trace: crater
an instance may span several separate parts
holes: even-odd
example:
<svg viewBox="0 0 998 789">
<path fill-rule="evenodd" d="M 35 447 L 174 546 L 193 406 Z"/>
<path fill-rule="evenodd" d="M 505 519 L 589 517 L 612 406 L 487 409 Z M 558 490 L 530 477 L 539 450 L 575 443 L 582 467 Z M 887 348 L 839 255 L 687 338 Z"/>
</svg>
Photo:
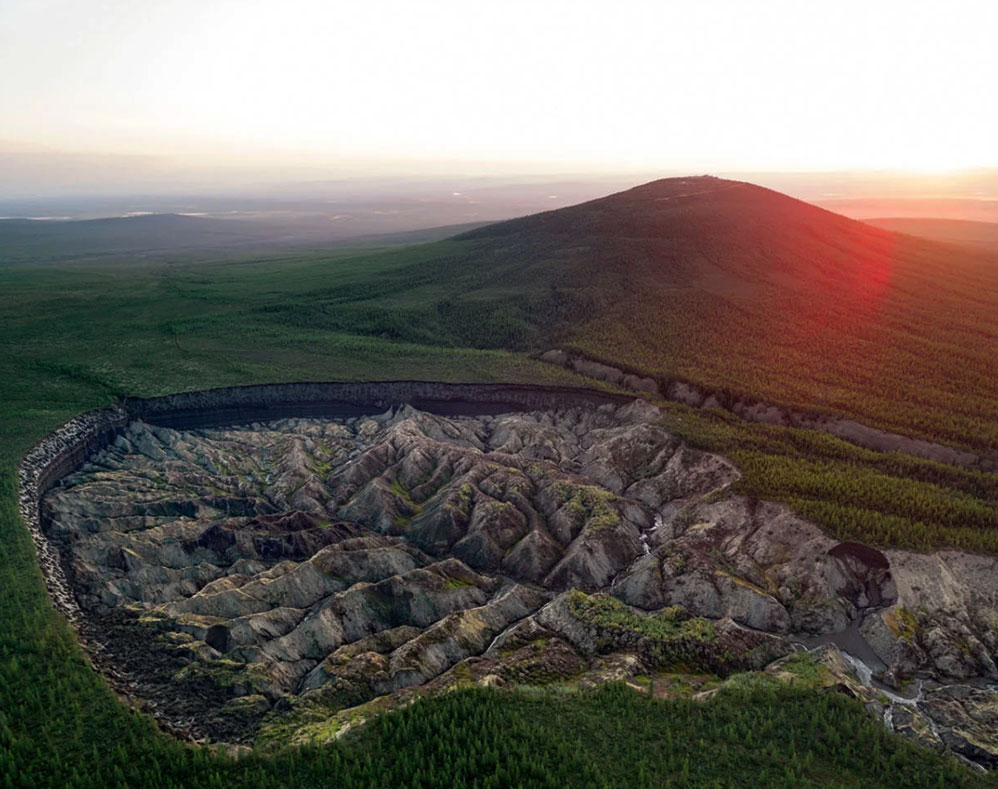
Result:
<svg viewBox="0 0 998 789">
<path fill-rule="evenodd" d="M 362 401 L 332 408 L 307 385 L 174 396 L 80 417 L 38 448 L 22 468 L 22 489 L 48 490 L 39 507 L 45 539 L 36 541 L 54 598 L 74 619 L 82 641 L 112 684 L 182 737 L 230 742 L 302 742 L 329 736 L 378 709 L 465 683 L 588 683 L 673 669 L 718 674 L 761 668 L 792 649 L 789 639 L 855 630 L 865 611 L 890 606 L 899 598 L 887 555 L 865 545 L 835 542 L 781 505 L 751 500 L 732 492 L 740 473 L 727 459 L 689 447 L 669 433 L 663 413 L 644 400 L 553 391 L 490 389 L 476 402 L 466 386 L 424 385 L 421 408 L 362 392 Z M 275 394 L 290 396 L 277 409 L 268 402 Z M 329 385 L 340 395 L 362 385 Z"/>
<path fill-rule="evenodd" d="M 573 589 L 589 594 L 609 591 L 650 549 L 664 509 L 690 503 L 731 483 L 738 474 L 726 460 L 686 448 L 663 428 L 658 410 L 642 401 L 530 412 L 443 416 L 404 406 L 378 414 L 319 419 L 291 418 L 228 427 L 181 430 L 132 420 L 105 447 L 49 491 L 41 505 L 46 534 L 56 547 L 93 642 L 102 644 L 101 657 L 167 716 L 203 736 L 239 741 L 250 738 L 258 724 L 235 699 L 263 697 L 253 708 L 258 719 L 296 698 L 321 699 L 339 708 L 426 684 L 472 658 L 484 657 L 499 676 L 519 662 L 501 659 L 497 644 L 556 638 L 549 674 L 580 671 L 598 651 L 573 631 L 574 608 L 553 604 Z M 729 622 L 716 643 L 702 644 L 700 659 L 718 671 L 744 664 L 737 656 L 767 639 Z M 678 639 L 686 638 L 682 624 L 699 616 L 692 610 L 672 611 Z M 733 638 L 744 649 L 732 653 Z"/>
</svg>

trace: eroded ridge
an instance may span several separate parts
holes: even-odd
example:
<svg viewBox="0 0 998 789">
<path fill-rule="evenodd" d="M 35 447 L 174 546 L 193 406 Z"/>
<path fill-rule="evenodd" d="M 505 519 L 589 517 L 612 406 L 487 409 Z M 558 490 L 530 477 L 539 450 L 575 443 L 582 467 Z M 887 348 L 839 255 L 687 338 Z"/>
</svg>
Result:
<svg viewBox="0 0 998 789">
<path fill-rule="evenodd" d="M 301 740 L 342 730 L 344 711 L 449 686 L 458 681 L 509 682 L 593 681 L 675 667 L 723 676 L 733 670 L 762 667 L 792 650 L 792 640 L 863 633 L 885 679 L 898 685 L 911 676 L 959 678 L 994 676 L 995 561 L 953 553 L 924 557 L 834 541 L 784 507 L 731 494 L 739 471 L 723 457 L 692 450 L 663 429 L 659 410 L 641 400 L 628 404 L 473 417 L 441 417 L 405 407 L 373 417 L 327 420 L 288 419 L 225 429 L 180 431 L 133 422 L 107 447 L 48 494 L 41 509 L 48 536 L 61 550 L 62 562 L 106 671 L 164 720 L 196 735 L 239 742 L 265 735 Z M 925 595 L 928 584 L 946 582 L 939 595 Z M 899 714 L 924 715 L 902 700 Z"/>
</svg>

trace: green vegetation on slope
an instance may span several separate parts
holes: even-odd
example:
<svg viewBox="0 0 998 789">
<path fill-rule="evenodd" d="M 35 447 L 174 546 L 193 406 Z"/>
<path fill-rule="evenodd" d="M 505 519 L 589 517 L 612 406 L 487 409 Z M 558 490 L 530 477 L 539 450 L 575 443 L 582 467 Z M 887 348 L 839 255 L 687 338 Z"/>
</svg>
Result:
<svg viewBox="0 0 998 789">
<path fill-rule="evenodd" d="M 822 525 L 829 534 L 844 540 L 855 540 L 880 546 L 927 550 L 950 546 L 981 553 L 998 553 L 998 475 L 949 466 L 897 453 L 882 453 L 866 450 L 820 432 L 745 422 L 730 413 L 712 409 L 700 410 L 669 402 L 666 406 L 668 429 L 692 445 L 730 457 L 744 474 L 733 490 L 755 498 L 787 502 L 801 515 Z"/>
<path fill-rule="evenodd" d="M 604 595 L 589 595 L 579 590 L 572 590 L 568 599 L 572 613 L 584 623 L 609 631 L 633 632 L 641 637 L 664 643 L 687 638 L 702 641 L 712 641 L 716 635 L 713 623 L 703 618 L 686 615 L 681 606 L 675 606 L 645 615 L 636 614 L 630 607 L 615 598 Z"/>
<path fill-rule="evenodd" d="M 752 185 L 715 178 L 662 180 L 586 204 L 489 226 L 458 237 L 468 244 L 481 244 L 480 260 L 511 289 L 518 282 L 526 293 L 549 285 L 552 273 L 575 304 L 594 305 L 587 314 L 573 308 L 571 325 L 558 325 L 559 316 L 537 318 L 568 348 L 639 373 L 672 378 L 780 404 L 841 413 L 883 428 L 992 451 L 998 450 L 998 332 L 998 258 L 995 254 L 887 232 Z"/>
</svg>

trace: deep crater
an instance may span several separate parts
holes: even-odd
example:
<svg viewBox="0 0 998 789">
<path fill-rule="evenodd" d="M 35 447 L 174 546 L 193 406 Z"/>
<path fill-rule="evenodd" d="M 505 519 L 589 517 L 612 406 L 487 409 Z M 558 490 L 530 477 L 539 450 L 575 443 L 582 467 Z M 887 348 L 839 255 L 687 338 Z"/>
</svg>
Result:
<svg viewBox="0 0 998 789">
<path fill-rule="evenodd" d="M 41 522 L 81 611 L 78 627 L 93 657 L 115 686 L 180 735 L 226 742 L 302 742 L 335 736 L 372 711 L 468 682 L 508 684 L 591 683 L 674 670 L 718 676 L 763 667 L 791 652 L 798 637 L 865 631 L 888 664 L 896 641 L 875 640 L 901 609 L 890 556 L 869 546 L 833 540 L 782 505 L 751 500 L 732 491 L 740 473 L 727 459 L 686 446 L 667 431 L 663 413 L 642 399 L 577 398 L 538 410 L 510 410 L 505 403 L 450 405 L 434 414 L 409 405 L 358 408 L 324 417 L 301 408 L 283 419 L 262 407 L 222 412 L 166 411 L 166 418 L 134 409 L 100 442 L 89 442 L 85 461 L 49 489 L 41 504 Z M 931 668 L 931 660 L 909 652 L 910 670 Z M 240 424 L 210 427 L 233 418 Z"/>
</svg>

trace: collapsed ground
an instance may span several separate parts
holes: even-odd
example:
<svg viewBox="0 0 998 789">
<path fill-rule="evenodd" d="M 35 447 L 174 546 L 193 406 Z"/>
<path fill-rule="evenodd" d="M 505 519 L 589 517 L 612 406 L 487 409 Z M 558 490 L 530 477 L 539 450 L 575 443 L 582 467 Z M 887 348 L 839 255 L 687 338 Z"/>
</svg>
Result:
<svg viewBox="0 0 998 789">
<path fill-rule="evenodd" d="M 659 693 L 709 691 L 736 671 L 761 669 L 792 652 L 795 643 L 851 632 L 864 637 L 874 669 L 900 692 L 917 680 L 919 698 L 890 697 L 864 685 L 838 650 L 814 653 L 812 674 L 891 711 L 891 726 L 927 744 L 946 746 L 989 766 L 997 750 L 980 715 L 995 702 L 980 678 L 997 677 L 995 561 L 962 554 L 920 555 L 837 542 L 783 507 L 732 494 L 739 471 L 721 456 L 692 449 L 666 431 L 661 410 L 637 400 L 632 405 L 482 417 L 441 417 L 410 409 L 339 421 L 292 420 L 226 429 L 184 432 L 134 423 L 106 450 L 48 494 L 42 511 L 85 612 L 90 643 L 104 645 L 96 657 L 114 679 L 166 722 L 203 738 L 265 743 L 328 741 L 377 711 L 460 684 L 589 685 L 620 678 Z M 788 674 L 779 662 L 769 673 Z"/>
</svg>

